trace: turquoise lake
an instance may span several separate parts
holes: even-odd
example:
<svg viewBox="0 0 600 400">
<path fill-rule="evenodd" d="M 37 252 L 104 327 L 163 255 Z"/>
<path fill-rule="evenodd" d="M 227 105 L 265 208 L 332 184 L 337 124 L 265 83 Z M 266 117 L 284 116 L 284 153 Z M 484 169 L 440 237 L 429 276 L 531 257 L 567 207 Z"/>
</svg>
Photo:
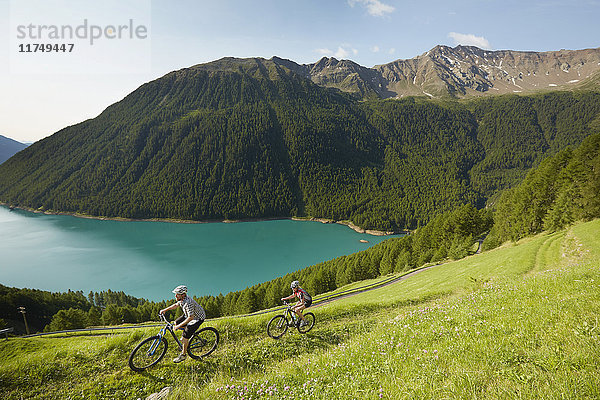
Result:
<svg viewBox="0 0 600 400">
<path fill-rule="evenodd" d="M 343 225 L 306 221 L 281 220 L 254 222 L 190 224 L 143 221 L 116 221 L 89 219 L 63 215 L 49 215 L 9 209 L 0 205 L 0 283 L 6 286 L 54 291 L 81 290 L 86 294 L 90 291 L 100 291 L 109 289 L 152 300 L 172 299 L 171 289 L 180 284 L 187 284 L 192 295 L 215 295 L 245 288 L 326 260 L 360 251 L 389 238 L 360 234 Z M 361 238 L 370 243 L 360 243 Z"/>
</svg>

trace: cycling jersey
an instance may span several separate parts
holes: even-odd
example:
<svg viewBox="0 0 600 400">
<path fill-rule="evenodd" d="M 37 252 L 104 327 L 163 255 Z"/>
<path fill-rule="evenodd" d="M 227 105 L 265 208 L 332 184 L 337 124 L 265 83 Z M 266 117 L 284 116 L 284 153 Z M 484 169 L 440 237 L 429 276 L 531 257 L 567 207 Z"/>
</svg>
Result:
<svg viewBox="0 0 600 400">
<path fill-rule="evenodd" d="M 192 324 L 198 321 L 202 321 L 206 318 L 204 309 L 192 298 L 188 296 L 177 302 L 182 309 L 183 313 L 186 318 L 191 316 L 194 318 L 188 323 Z"/>
<path fill-rule="evenodd" d="M 299 287 L 295 292 L 294 290 L 294 294 L 299 300 L 304 301 L 306 307 L 310 306 L 312 302 L 312 297 L 303 289 Z"/>
</svg>

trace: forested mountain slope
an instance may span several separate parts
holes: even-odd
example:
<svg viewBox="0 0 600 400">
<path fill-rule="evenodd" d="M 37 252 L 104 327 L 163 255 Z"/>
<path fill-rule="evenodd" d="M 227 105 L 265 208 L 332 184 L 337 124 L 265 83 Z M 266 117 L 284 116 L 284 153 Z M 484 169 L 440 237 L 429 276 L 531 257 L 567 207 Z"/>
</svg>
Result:
<svg viewBox="0 0 600 400">
<path fill-rule="evenodd" d="M 587 221 L 600 217 L 600 134 L 595 134 L 586 138 L 581 145 L 574 149 L 566 148 L 554 156 L 544 160 L 538 168 L 532 169 L 518 186 L 504 192 L 499 200 L 494 218 L 494 225 L 486 240 L 485 247 L 492 248 L 508 240 L 513 241 L 545 231 L 555 231 L 581 220 Z"/>
<path fill-rule="evenodd" d="M 113 217 L 190 219 L 194 220 L 302 216 L 348 219 L 365 228 L 396 230 L 425 224 L 433 215 L 466 202 L 481 206 L 495 193 L 521 180 L 528 169 L 565 146 L 580 143 L 584 137 L 599 129 L 600 94 L 590 91 L 549 93 L 530 97 L 502 96 L 462 103 L 419 99 L 359 101 L 334 89 L 323 88 L 274 60 L 228 58 L 177 71 L 145 84 L 95 118 L 64 129 L 30 146 L 0 167 L 0 201 L 19 206 Z"/>
</svg>

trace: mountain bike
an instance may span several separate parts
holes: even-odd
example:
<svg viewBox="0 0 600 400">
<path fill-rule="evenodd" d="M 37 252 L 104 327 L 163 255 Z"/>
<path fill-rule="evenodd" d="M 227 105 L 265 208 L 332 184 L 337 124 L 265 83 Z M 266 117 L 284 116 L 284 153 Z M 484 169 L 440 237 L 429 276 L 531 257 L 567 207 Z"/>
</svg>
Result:
<svg viewBox="0 0 600 400">
<path fill-rule="evenodd" d="M 306 333 L 312 329 L 315 323 L 315 315 L 311 312 L 302 313 L 307 323 L 302 325 L 302 321 L 294 312 L 291 305 L 284 301 L 284 303 L 287 307 L 283 314 L 275 316 L 270 320 L 267 326 L 267 332 L 270 337 L 274 339 L 277 339 L 287 332 L 288 327 L 296 327 L 301 334 Z"/>
<path fill-rule="evenodd" d="M 133 371 L 140 372 L 156 364 L 165 356 L 168 346 L 166 332 L 169 331 L 179 347 L 180 351 L 183 349 L 182 343 L 178 338 L 173 329 L 173 324 L 170 323 L 163 314 L 159 314 L 160 320 L 166 324 L 157 335 L 146 338 L 134 348 L 129 357 L 129 366 Z M 200 359 L 209 355 L 216 350 L 219 340 L 219 333 L 214 327 L 204 327 L 195 332 L 191 338 L 188 349 L 189 356 L 194 359 Z"/>
</svg>

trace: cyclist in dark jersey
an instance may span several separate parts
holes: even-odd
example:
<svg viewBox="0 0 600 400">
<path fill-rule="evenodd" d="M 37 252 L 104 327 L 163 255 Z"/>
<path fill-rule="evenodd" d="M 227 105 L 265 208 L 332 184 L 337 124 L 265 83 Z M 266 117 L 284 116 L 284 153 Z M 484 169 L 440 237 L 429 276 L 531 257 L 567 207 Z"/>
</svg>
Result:
<svg viewBox="0 0 600 400">
<path fill-rule="evenodd" d="M 295 297 L 297 297 L 299 301 L 292 309 L 298 316 L 301 320 L 300 325 L 303 326 L 307 324 L 307 323 L 301 311 L 309 307 L 312 303 L 312 298 L 305 290 L 301 288 L 298 281 L 294 281 L 291 283 L 291 287 L 293 294 L 287 297 L 282 298 L 281 300 L 284 301 L 292 299 Z"/>
</svg>

